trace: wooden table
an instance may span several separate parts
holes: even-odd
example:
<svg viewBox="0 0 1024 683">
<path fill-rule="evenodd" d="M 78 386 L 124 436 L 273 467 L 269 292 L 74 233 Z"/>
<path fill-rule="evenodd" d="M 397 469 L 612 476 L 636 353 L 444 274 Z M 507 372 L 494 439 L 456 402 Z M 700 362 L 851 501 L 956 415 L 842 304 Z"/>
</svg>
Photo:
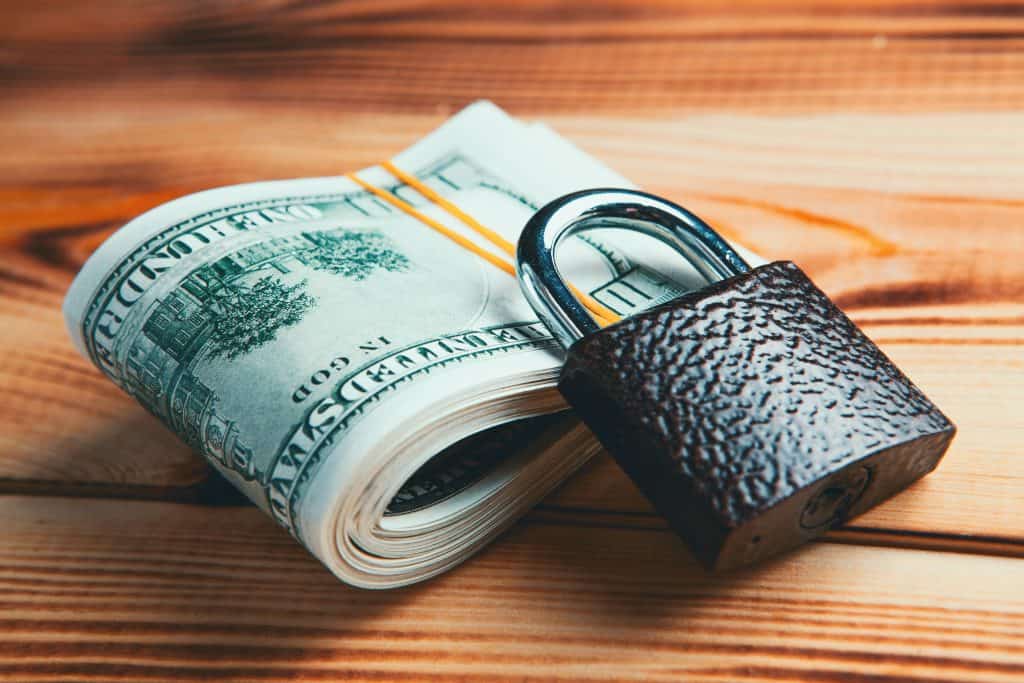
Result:
<svg viewBox="0 0 1024 683">
<path fill-rule="evenodd" d="M 885 681 L 1024 681 L 1024 141 L 1024 11 L 1015 3 L 820 0 L 806 8 L 793 0 L 763 0 L 720 7 L 712 2 L 484 3 L 143 3 L 28 3 L 0 9 L 0 172 L 0 680 L 104 680 L 579 679 Z M 939 472 L 814 545 L 755 569 L 712 578 L 702 572 L 609 460 L 602 457 L 476 559 L 425 586 L 368 593 L 341 584 L 268 519 L 225 489 L 202 462 L 74 353 L 58 308 L 70 279 L 90 252 L 126 219 L 167 199 L 212 186 L 262 179 L 335 174 L 387 158 L 475 98 L 491 98 L 521 117 L 540 118 L 647 189 L 675 198 L 764 255 L 796 259 L 958 424 L 961 430 Z"/>
</svg>

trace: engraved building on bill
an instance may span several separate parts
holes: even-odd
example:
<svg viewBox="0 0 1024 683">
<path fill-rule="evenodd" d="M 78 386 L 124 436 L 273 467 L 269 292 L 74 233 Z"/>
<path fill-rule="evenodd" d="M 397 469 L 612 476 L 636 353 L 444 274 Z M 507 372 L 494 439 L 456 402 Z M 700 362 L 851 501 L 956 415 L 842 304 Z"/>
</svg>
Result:
<svg viewBox="0 0 1024 683">
<path fill-rule="evenodd" d="M 316 243 L 304 235 L 294 235 L 254 245 L 222 258 L 192 273 L 173 291 L 152 305 L 140 335 L 136 335 L 128 351 L 124 372 L 128 390 L 149 410 L 163 421 L 192 447 L 248 480 L 259 479 L 261 474 L 255 467 L 252 450 L 242 440 L 235 422 L 218 413 L 216 393 L 194 374 L 192 367 L 212 332 L 216 314 L 211 305 L 215 296 L 240 276 L 270 267 L 282 273 L 290 272 L 285 262 Z"/>
</svg>

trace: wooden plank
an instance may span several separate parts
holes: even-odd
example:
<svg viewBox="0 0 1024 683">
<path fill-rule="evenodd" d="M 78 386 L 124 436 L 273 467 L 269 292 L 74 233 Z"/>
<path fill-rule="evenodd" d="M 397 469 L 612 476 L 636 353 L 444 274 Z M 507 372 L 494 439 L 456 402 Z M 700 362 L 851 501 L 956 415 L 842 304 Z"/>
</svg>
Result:
<svg viewBox="0 0 1024 683">
<path fill-rule="evenodd" d="M 675 538 L 666 532 L 536 523 L 520 525 L 468 564 L 429 584 L 395 591 L 371 592 L 344 587 L 256 509 L 218 509 L 160 503 L 0 497 L 0 513 L 6 521 L 5 541 L 0 548 L 0 680 L 30 681 L 367 680 L 474 680 L 913 681 L 1016 681 L 1023 678 L 1024 562 L 951 553 L 817 544 L 756 569 L 715 577 L 698 570 Z"/>
<path fill-rule="evenodd" d="M 24 4 L 10 10 L 5 46 L 10 66 L 0 73 L 18 93 L 60 92 L 65 101 L 80 98 L 115 104 L 229 99 L 254 102 L 293 101 L 336 115 L 340 111 L 433 111 L 480 97 L 496 97 L 513 108 L 579 111 L 737 111 L 782 112 L 862 109 L 876 111 L 1020 107 L 1024 100 L 1024 19 L 1014 3 L 826 0 L 809 8 L 795 0 L 758 1 L 738 7 L 697 1 L 645 3 L 607 0 L 578 7 L 535 0 L 491 6 L 462 0 L 423 6 L 405 3 L 273 3 L 256 7 L 228 1 L 156 6 L 110 0 L 96 3 Z"/>
</svg>

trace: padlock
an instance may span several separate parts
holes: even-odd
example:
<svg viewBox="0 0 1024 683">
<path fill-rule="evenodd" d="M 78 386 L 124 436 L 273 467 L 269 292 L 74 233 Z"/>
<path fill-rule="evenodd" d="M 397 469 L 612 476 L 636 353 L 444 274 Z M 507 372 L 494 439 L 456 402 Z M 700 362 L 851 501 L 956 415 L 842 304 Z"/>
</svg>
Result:
<svg viewBox="0 0 1024 683">
<path fill-rule="evenodd" d="M 571 407 L 707 568 L 727 569 L 755 562 L 803 543 L 893 495 L 936 467 L 955 434 L 955 426 L 792 262 L 780 261 L 753 268 L 706 223 L 685 209 L 653 195 L 629 190 L 599 189 L 574 193 L 551 202 L 532 217 L 519 238 L 517 270 L 522 291 L 544 324 L 567 351 L 558 386 Z M 704 287 L 600 329 L 572 294 L 555 266 L 555 250 L 567 237 L 594 228 L 618 228 L 650 235 L 676 249 L 709 283 Z"/>
</svg>

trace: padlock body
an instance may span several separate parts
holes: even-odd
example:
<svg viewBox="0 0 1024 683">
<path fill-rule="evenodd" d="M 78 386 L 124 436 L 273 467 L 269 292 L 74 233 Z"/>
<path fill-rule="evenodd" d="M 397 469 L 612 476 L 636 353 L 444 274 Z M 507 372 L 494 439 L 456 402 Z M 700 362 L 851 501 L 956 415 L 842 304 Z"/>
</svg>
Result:
<svg viewBox="0 0 1024 683">
<path fill-rule="evenodd" d="M 717 283 L 583 337 L 570 347 L 558 388 L 630 477 L 708 568 L 725 569 L 750 563 L 801 544 L 886 499 L 936 467 L 955 433 L 955 426 L 793 263 L 775 262 Z"/>
</svg>

